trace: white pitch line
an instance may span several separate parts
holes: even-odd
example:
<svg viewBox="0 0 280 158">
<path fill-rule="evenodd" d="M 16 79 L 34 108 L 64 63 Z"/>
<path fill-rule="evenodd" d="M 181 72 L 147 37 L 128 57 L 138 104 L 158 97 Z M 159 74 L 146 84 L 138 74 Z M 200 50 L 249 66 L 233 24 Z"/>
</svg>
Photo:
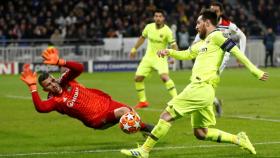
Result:
<svg viewBox="0 0 280 158">
<path fill-rule="evenodd" d="M 31 100 L 31 97 L 23 96 L 9 95 L 5 95 L 6 98 L 19 99 L 27 100 Z"/>
<path fill-rule="evenodd" d="M 227 115 L 226 117 L 231 118 L 238 118 L 243 119 L 256 120 L 261 121 L 276 122 L 280 122 L 280 120 L 276 119 L 261 118 L 254 117 L 242 116 L 231 115 Z"/>
<path fill-rule="evenodd" d="M 247 116 L 233 115 L 225 115 L 222 117 L 231 118 L 237 118 L 242 119 L 255 120 L 260 121 L 275 122 L 280 122 L 280 120 L 278 119 L 261 118 Z M 9 95 L 4 96 L 8 98 L 16 99 L 31 100 L 31 97 L 23 96 Z M 162 112 L 164 111 L 164 107 L 163 109 L 151 108 L 143 108 L 145 109 L 140 109 L 138 110 L 145 111 L 158 112 Z"/>
<path fill-rule="evenodd" d="M 22 157 L 26 156 L 41 155 L 55 155 L 70 154 L 74 154 L 93 153 L 99 153 L 114 152 L 118 152 L 121 150 L 119 149 L 98 149 L 96 150 L 92 150 L 74 151 L 69 151 L 45 152 L 24 153 L 12 154 L 0 154 L 0 157 L 17 157 L 22 156 Z M 178 149 L 182 149 L 199 148 L 213 148 L 222 147 L 226 147 L 235 146 L 232 144 L 226 144 L 222 145 L 221 144 L 217 145 L 205 145 L 187 146 L 176 146 L 158 147 L 154 148 L 154 150 L 165 150 Z M 265 145 L 276 144 L 280 144 L 280 141 L 275 141 L 277 142 L 264 142 L 254 143 L 254 145 Z"/>
<path fill-rule="evenodd" d="M 232 118 L 244 119 L 253 120 L 261 121 L 274 122 L 280 122 L 280 120 L 278 119 L 261 118 L 247 116 L 233 115 L 224 115 L 221 117 Z M 161 112 L 165 109 L 146 108 L 144 109 L 138 109 L 141 110 L 146 111 L 157 112 Z"/>
<path fill-rule="evenodd" d="M 278 119 L 261 118 L 247 116 L 233 115 L 224 115 L 224 117 L 231 118 L 247 119 L 250 120 L 264 121 L 273 122 L 280 122 L 280 120 Z M 23 96 L 9 95 L 4 96 L 8 98 L 16 99 L 31 100 L 31 97 Z M 159 112 L 163 112 L 165 108 L 161 109 L 153 108 L 146 108 L 142 109 L 138 109 L 144 111 Z"/>
</svg>

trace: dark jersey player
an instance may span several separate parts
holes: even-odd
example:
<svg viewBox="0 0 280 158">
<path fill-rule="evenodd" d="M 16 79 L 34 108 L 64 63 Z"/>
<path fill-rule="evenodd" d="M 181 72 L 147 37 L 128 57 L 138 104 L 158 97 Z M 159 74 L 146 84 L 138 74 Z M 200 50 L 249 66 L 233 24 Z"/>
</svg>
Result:
<svg viewBox="0 0 280 158">
<path fill-rule="evenodd" d="M 68 68 L 62 75 L 60 79 L 56 79 L 48 73 L 43 73 L 40 75 L 38 80 L 40 85 L 43 87 L 44 91 L 48 92 L 48 99 L 42 101 L 37 91 L 37 87 L 36 80 L 37 80 L 36 73 L 31 71 L 29 64 L 25 64 L 22 72 L 21 79 L 28 85 L 32 95 L 32 99 L 34 104 L 37 111 L 41 113 L 47 113 L 52 111 L 56 111 L 62 114 L 65 114 L 69 116 L 77 119 L 81 121 L 85 125 L 92 128 L 97 129 L 105 129 L 114 125 L 118 123 L 121 116 L 127 112 L 134 110 L 127 105 L 118 102 L 114 100 L 107 94 L 99 90 L 95 89 L 87 88 L 74 80 L 81 74 L 83 70 L 83 65 L 77 62 L 73 61 L 66 61 L 63 59 L 59 59 L 58 50 L 52 47 L 45 50 L 42 55 L 45 64 L 61 66 Z M 141 131 L 148 132 L 152 130 L 153 126 L 141 123 Z"/>
</svg>

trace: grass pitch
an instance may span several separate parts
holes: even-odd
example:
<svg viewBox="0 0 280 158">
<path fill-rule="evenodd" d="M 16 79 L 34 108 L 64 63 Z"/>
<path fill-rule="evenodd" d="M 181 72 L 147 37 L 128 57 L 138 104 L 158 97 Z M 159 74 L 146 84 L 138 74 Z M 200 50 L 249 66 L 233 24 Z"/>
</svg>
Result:
<svg viewBox="0 0 280 158">
<path fill-rule="evenodd" d="M 192 133 L 190 122 L 190 117 L 186 117 L 179 120 L 173 125 L 167 136 L 160 141 L 153 152 L 151 152 L 150 157 L 165 158 L 207 158 L 222 157 L 227 158 L 280 157 L 280 75 L 280 69 L 264 69 L 270 73 L 270 79 L 266 82 L 262 82 L 253 77 L 248 70 L 242 69 L 229 69 L 224 71 L 220 84 L 216 91 L 217 96 L 223 100 L 223 117 L 217 119 L 217 123 L 216 128 L 233 133 L 237 133 L 240 131 L 246 131 L 255 147 L 258 155 L 251 155 L 235 146 L 234 145 L 200 141 L 196 140 Z M 103 131 L 90 129 L 86 127 L 77 120 L 61 115 L 56 112 L 45 114 L 41 114 L 36 112 L 26 85 L 21 82 L 18 76 L 8 76 L 0 75 L 0 82 L 0 157 L 17 157 L 24 158 L 28 157 L 53 158 L 121 158 L 125 157 L 118 152 L 122 148 L 130 148 L 135 147 L 138 141 L 141 145 L 145 139 L 139 134 L 128 135 L 124 133 L 116 126 Z M 118 72 L 114 73 L 104 73 L 82 74 L 77 80 L 88 87 L 98 88 L 108 93 L 116 100 L 127 104 L 133 106 L 137 103 L 137 99 L 133 81 L 134 72 Z M 161 112 L 166 107 L 166 102 L 170 100 L 170 96 L 156 73 L 154 73 L 145 80 L 148 100 L 151 105 L 149 108 L 138 111 L 143 121 L 156 124 Z M 179 92 L 189 83 L 190 71 L 185 71 L 171 72 L 170 76 L 174 81 Z M 46 99 L 46 93 L 40 91 L 42 98 Z"/>
</svg>

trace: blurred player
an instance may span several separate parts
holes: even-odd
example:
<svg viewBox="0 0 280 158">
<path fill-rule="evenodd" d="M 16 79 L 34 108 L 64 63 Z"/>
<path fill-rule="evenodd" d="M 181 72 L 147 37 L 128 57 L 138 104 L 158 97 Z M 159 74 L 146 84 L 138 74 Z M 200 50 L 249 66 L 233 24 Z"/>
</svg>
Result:
<svg viewBox="0 0 280 158">
<path fill-rule="evenodd" d="M 173 97 L 177 95 L 177 91 L 174 83 L 171 78 L 170 80 L 169 73 L 167 57 L 161 59 L 157 57 L 157 51 L 167 48 L 168 45 L 171 45 L 171 48 L 177 50 L 177 45 L 172 33 L 171 29 L 165 24 L 165 14 L 163 10 L 156 10 L 154 13 L 154 23 L 147 24 L 144 29 L 141 35 L 133 48 L 131 49 L 130 56 L 133 60 L 134 59 L 138 48 L 143 44 L 146 38 L 148 39 L 147 49 L 145 55 L 141 61 L 137 69 L 135 77 L 135 86 L 138 94 L 139 102 L 135 108 L 143 108 L 149 106 L 146 98 L 144 80 L 151 72 L 154 68 L 158 73 L 161 79 L 165 84 L 166 89 L 168 90 L 170 95 Z"/>
<path fill-rule="evenodd" d="M 60 79 L 56 79 L 48 73 L 43 73 L 39 76 L 38 83 L 42 86 L 44 91 L 48 92 L 48 100 L 42 101 L 37 91 L 37 86 L 36 82 L 37 78 L 35 72 L 32 72 L 28 64 L 24 64 L 24 69 L 21 76 L 21 80 L 25 82 L 28 85 L 32 95 L 33 102 L 37 111 L 41 113 L 47 113 L 52 111 L 56 111 L 62 114 L 65 114 L 69 116 L 77 119 L 81 121 L 88 127 L 96 129 L 105 129 L 110 127 L 118 123 L 121 116 L 127 112 L 134 110 L 126 105 L 113 100 L 109 95 L 99 90 L 95 89 L 87 88 L 80 84 L 74 80 L 77 77 L 82 73 L 83 69 L 83 65 L 77 62 L 71 61 L 66 61 L 63 59 L 59 59 L 58 50 L 54 48 L 48 48 L 43 52 L 42 56 L 45 64 L 61 66 L 66 67 L 67 71 L 63 74 Z M 152 130 L 153 126 L 142 123 L 141 126 L 141 130 L 145 132 L 149 132 Z"/>
<path fill-rule="evenodd" d="M 212 10 L 217 14 L 218 18 L 218 20 L 217 29 L 221 31 L 226 38 L 230 38 L 232 39 L 235 37 L 237 37 L 239 41 L 239 47 L 241 51 L 241 52 L 245 53 L 246 47 L 246 37 L 244 33 L 233 23 L 224 15 L 224 8 L 222 3 L 214 1 L 214 2 L 211 3 L 210 8 Z M 229 52 L 225 52 L 223 60 L 218 72 L 221 76 L 221 74 L 226 66 L 230 58 L 230 54 Z M 222 114 L 222 104 L 221 100 L 216 97 L 215 98 L 214 103 L 217 114 L 217 116 L 221 116 Z M 200 40 L 199 35 L 197 35 L 194 41 L 194 43 Z"/>
<path fill-rule="evenodd" d="M 232 134 L 213 128 L 208 128 L 217 124 L 213 110 L 213 102 L 215 95 L 215 91 L 214 87 L 216 87 L 219 81 L 219 76 L 217 73 L 221 64 L 225 51 L 230 52 L 240 61 L 259 79 L 264 81 L 268 79 L 268 74 L 260 70 L 252 64 L 242 52 L 238 48 L 232 40 L 224 37 L 221 31 L 216 30 L 217 16 L 212 10 L 203 10 L 197 20 L 196 28 L 200 36 L 201 40 L 193 45 L 188 50 L 182 51 L 178 51 L 169 49 L 158 52 L 159 56 L 170 56 L 176 59 L 184 60 L 196 58 L 196 60 L 192 70 L 191 83 L 177 96 L 172 99 L 165 110 L 161 115 L 158 124 L 155 126 L 150 135 L 142 146 L 138 148 L 129 150 L 124 149 L 120 152 L 129 156 L 148 158 L 150 152 L 154 146 L 161 138 L 165 136 L 171 127 L 171 123 L 188 114 L 191 114 L 191 122 L 194 134 L 198 140 L 211 141 L 221 143 L 229 143 L 237 145 L 253 154 L 257 154 L 249 139 L 245 133 L 241 132 L 236 135 Z"/>
</svg>

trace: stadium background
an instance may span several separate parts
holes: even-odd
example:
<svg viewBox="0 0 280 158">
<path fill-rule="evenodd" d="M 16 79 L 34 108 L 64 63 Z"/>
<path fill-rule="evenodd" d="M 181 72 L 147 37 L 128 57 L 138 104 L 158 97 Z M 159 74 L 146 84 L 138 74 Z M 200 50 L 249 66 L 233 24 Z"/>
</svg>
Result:
<svg viewBox="0 0 280 158">
<path fill-rule="evenodd" d="M 105 131 L 96 131 L 85 127 L 77 121 L 54 113 L 44 115 L 37 113 L 34 109 L 27 88 L 19 79 L 19 75 L 4 75 L 8 74 L 17 74 L 21 71 L 22 63 L 31 62 L 33 67 L 36 71 L 60 71 L 55 67 L 46 67 L 41 64 L 40 52 L 50 44 L 58 47 L 63 58 L 81 61 L 86 66 L 88 73 L 81 75 L 78 81 L 88 86 L 101 89 L 112 95 L 115 99 L 133 106 L 137 102 L 136 93 L 133 86 L 133 72 L 117 72 L 103 73 L 95 71 L 129 71 L 134 70 L 145 51 L 145 46 L 141 47 L 136 60 L 129 60 L 128 54 L 144 26 L 152 20 L 152 11 L 156 8 L 161 8 L 167 11 L 167 23 L 175 32 L 180 31 L 182 27 L 187 27 L 191 42 L 195 33 L 194 29 L 196 17 L 200 9 L 209 5 L 210 0 L 139 0 L 135 1 L 125 0 L 41 0 L 9 0 L 0 3 L 0 104 L 0 157 L 119 157 L 123 157 L 117 151 L 122 148 L 133 147 L 144 140 L 140 134 L 132 135 L 123 134 L 117 126 Z M 231 145 L 220 145 L 196 141 L 191 132 L 188 118 L 179 121 L 173 128 L 169 135 L 160 143 L 151 157 L 264 157 L 280 157 L 280 146 L 279 87 L 279 68 L 267 68 L 263 70 L 270 72 L 270 80 L 265 83 L 257 81 L 247 70 L 240 68 L 238 69 L 229 69 L 224 72 L 221 83 L 217 90 L 218 96 L 222 98 L 225 104 L 223 117 L 218 119 L 217 127 L 236 133 L 241 129 L 246 131 L 256 147 L 258 155 L 252 156 Z M 276 35 L 280 36 L 280 5 L 278 0 L 228 0 L 223 2 L 225 6 L 225 14 L 243 30 L 247 37 L 247 45 L 246 54 L 257 66 L 264 66 L 265 49 L 262 40 L 268 27 L 272 27 Z M 147 80 L 147 95 L 152 107 L 146 110 L 139 111 L 143 119 L 155 124 L 166 102 L 170 99 L 155 72 Z M 172 71 L 171 75 L 179 91 L 183 89 L 189 81 L 191 62 L 187 61 L 183 63 L 184 71 Z M 279 67 L 280 57 L 280 42 L 278 38 L 275 43 L 274 56 L 275 64 Z M 238 67 L 236 60 L 232 59 L 229 64 L 230 67 Z M 178 69 L 179 63 L 171 68 Z M 44 93 L 40 91 L 44 99 Z"/>
<path fill-rule="evenodd" d="M 91 59 L 95 63 L 90 65 L 90 70 L 99 71 L 134 70 L 145 51 L 145 44 L 139 49 L 137 58 L 133 61 L 125 62 L 129 60 L 128 54 L 146 24 L 152 21 L 153 15 L 153 11 L 157 8 L 161 8 L 165 10 L 167 14 L 166 21 L 173 31 L 177 39 L 178 43 L 181 42 L 178 33 L 185 29 L 187 30 L 186 38 L 189 45 L 196 34 L 195 27 L 195 21 L 201 9 L 209 6 L 211 0 L 193 0 L 189 1 L 177 0 L 139 0 L 135 1 L 121 0 L 106 0 L 102 1 L 94 0 L 52 0 L 48 1 L 34 0 L 29 1 L 19 0 L 12 0 L 10 1 L 1 2 L 0 7 L 0 74 L 9 73 L 16 73 L 20 71 L 17 64 L 10 62 L 41 62 L 40 52 L 49 45 L 54 45 L 59 48 L 63 57 L 67 59 L 72 59 L 86 62 Z M 275 0 L 270 0 L 266 1 L 262 0 L 246 1 L 230 0 L 232 1 L 223 1 L 226 16 L 235 23 L 247 35 L 247 48 L 246 54 L 251 61 L 259 66 L 264 66 L 265 50 L 263 43 L 263 37 L 267 32 L 267 28 L 273 28 L 275 35 L 280 35 L 279 1 Z M 276 39 L 274 53 L 274 64 L 279 67 L 280 59 L 280 41 Z M 181 68 L 190 68 L 193 64 L 188 61 L 184 61 Z M 236 67 L 240 65 L 233 59 L 229 62 L 228 67 Z M 178 61 L 173 67 L 174 70 L 179 67 Z"/>
</svg>

